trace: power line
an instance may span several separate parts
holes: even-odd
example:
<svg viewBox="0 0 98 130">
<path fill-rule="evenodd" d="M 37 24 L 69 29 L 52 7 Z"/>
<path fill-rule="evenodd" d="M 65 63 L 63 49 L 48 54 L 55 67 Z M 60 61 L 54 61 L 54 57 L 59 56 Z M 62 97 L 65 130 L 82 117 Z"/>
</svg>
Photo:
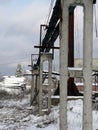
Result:
<svg viewBox="0 0 98 130">
<path fill-rule="evenodd" d="M 94 6 L 95 18 L 95 29 L 96 37 L 98 37 L 98 33 L 97 22 L 97 15 L 96 10 L 96 6 Z"/>
<path fill-rule="evenodd" d="M 19 58 L 21 59 L 16 59 L 6 62 L 0 63 L 0 65 L 7 65 L 20 62 L 22 63 L 28 61 L 26 59 L 30 60 L 28 59 L 30 58 Z M 22 61 L 23 60 L 25 61 Z"/>
<path fill-rule="evenodd" d="M 48 15 L 46 17 L 45 24 L 48 25 L 49 23 L 50 17 L 52 13 L 53 5 L 54 7 L 54 1 L 56 0 L 51 0 L 50 4 L 49 9 Z M 45 35 L 47 30 L 45 29 L 44 28 L 42 35 L 42 39 L 44 39 Z"/>
<path fill-rule="evenodd" d="M 49 11 L 46 23 L 46 25 L 48 25 L 51 14 L 53 8 L 54 2 L 56 0 L 51 0 L 50 7 L 49 6 Z"/>
</svg>

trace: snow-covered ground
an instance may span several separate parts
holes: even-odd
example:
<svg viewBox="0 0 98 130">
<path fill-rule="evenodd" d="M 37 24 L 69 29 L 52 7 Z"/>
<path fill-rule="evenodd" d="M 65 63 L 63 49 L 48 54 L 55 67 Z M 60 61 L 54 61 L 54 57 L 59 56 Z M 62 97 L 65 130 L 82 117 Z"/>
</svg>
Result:
<svg viewBox="0 0 98 130">
<path fill-rule="evenodd" d="M 26 86 L 27 82 L 25 77 L 21 76 L 22 77 L 10 76 L 3 76 L 1 81 L 0 82 L 0 90 L 4 90 L 10 93 L 19 93 L 20 90 L 22 90 L 26 89 Z"/>
<path fill-rule="evenodd" d="M 24 85 L 25 81 L 25 77 L 21 76 L 23 77 L 10 76 L 3 76 L 2 79 L 3 79 L 1 83 L 0 81 L 0 86 L 6 87 L 10 87 L 8 88 L 13 87 L 18 87 L 22 85 Z"/>
<path fill-rule="evenodd" d="M 5 86 L 5 89 L 0 89 L 0 130 L 59 130 L 59 103 L 58 106 L 52 106 L 51 111 L 49 115 L 39 116 L 37 109 L 35 106 L 30 107 L 30 94 L 29 92 L 30 86 L 26 86 L 26 89 L 23 91 L 22 92 L 19 88 L 16 94 L 16 89 L 9 89 L 9 92 Z M 82 122 L 83 104 L 83 98 L 79 99 L 76 97 L 74 101 L 72 97 L 70 97 L 67 104 L 67 108 L 68 112 L 67 111 L 68 125 L 68 130 L 82 130 Z M 94 103 L 93 105 L 93 109 L 94 108 L 92 113 L 93 115 L 93 120 L 92 118 L 93 124 L 93 130 L 98 130 L 98 103 Z M 12 82 L 16 83 L 16 79 L 14 76 L 13 78 L 8 80 L 8 76 L 7 78 L 9 84 L 9 80 L 14 80 L 10 82 Z M 23 79 L 19 80 L 22 81 L 22 80 Z M 11 88 L 13 88 L 12 86 Z"/>
<path fill-rule="evenodd" d="M 21 92 L 23 93 L 18 95 L 4 96 L 4 97 L 0 99 L 0 130 L 59 130 L 59 105 L 53 107 L 52 105 L 51 113 L 48 115 L 40 116 L 36 113 L 36 109 L 33 105 L 33 107 L 30 107 L 29 100 L 30 102 L 30 94 Z M 82 109 L 83 103 L 82 99 L 77 99 L 79 100 L 68 100 L 68 130 L 82 130 Z M 93 130 L 97 130 L 98 128 L 98 112 L 97 110 L 93 110 Z"/>
</svg>

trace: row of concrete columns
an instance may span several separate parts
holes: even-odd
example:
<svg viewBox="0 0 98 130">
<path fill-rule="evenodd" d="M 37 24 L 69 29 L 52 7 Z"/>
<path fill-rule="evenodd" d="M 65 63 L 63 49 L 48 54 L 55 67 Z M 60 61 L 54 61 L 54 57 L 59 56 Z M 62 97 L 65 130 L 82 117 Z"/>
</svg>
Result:
<svg viewBox="0 0 98 130">
<path fill-rule="evenodd" d="M 84 88 L 84 92 L 83 111 L 83 130 L 92 130 L 92 55 L 93 31 L 93 1 L 91 0 L 61 0 L 62 15 L 62 19 L 60 23 L 60 130 L 67 130 L 67 83 L 69 78 L 68 71 L 68 35 L 69 29 L 68 31 L 69 7 L 72 6 L 79 5 L 83 6 L 84 12 L 84 23 L 83 32 L 84 36 L 83 41 L 83 70 Z M 52 74 L 52 54 L 46 53 L 42 53 L 40 57 L 40 66 L 38 82 L 39 90 L 38 102 L 39 104 L 39 113 L 42 114 L 43 114 L 42 101 L 43 94 L 42 96 L 43 86 L 43 65 L 44 61 L 48 61 L 48 73 L 49 71 L 48 78 L 48 111 L 50 111 L 51 107 L 51 92 Z M 34 96 L 35 95 L 31 95 L 31 100 Z M 34 92 L 34 88 L 32 88 L 32 93 Z M 32 81 L 33 83 L 34 81 L 34 77 Z"/>
</svg>

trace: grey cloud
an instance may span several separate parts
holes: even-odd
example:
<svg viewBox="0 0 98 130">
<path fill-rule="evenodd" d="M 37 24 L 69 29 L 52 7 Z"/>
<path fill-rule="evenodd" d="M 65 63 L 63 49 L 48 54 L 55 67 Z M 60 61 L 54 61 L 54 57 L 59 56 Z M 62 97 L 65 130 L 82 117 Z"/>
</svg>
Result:
<svg viewBox="0 0 98 130">
<path fill-rule="evenodd" d="M 0 4 L 7 4 L 13 0 L 0 0 Z"/>
</svg>

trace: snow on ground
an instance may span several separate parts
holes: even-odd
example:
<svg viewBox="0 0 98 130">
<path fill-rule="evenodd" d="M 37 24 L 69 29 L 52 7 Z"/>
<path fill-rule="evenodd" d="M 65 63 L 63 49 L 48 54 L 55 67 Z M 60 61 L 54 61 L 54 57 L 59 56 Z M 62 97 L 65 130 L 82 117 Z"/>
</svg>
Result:
<svg viewBox="0 0 98 130">
<path fill-rule="evenodd" d="M 4 86 L 7 86 L 11 87 L 12 86 L 13 88 L 13 84 L 15 86 L 19 86 L 21 84 L 25 81 L 25 77 L 21 76 L 22 77 L 10 76 L 3 76 L 3 80 L 4 78 L 3 82 L 0 82 L 0 84 Z"/>
<path fill-rule="evenodd" d="M 12 93 L 17 93 L 17 94 L 22 90 L 26 89 L 26 87 L 28 83 L 28 81 L 26 81 L 26 78 L 22 76 L 21 77 L 11 76 L 3 76 L 1 81 L 0 82 L 0 91 L 4 91 L 2 90 L 6 91 L 11 94 Z"/>
<path fill-rule="evenodd" d="M 38 113 L 37 108 L 33 106 L 34 107 L 30 107 L 30 94 L 28 89 L 30 89 L 30 86 L 26 86 L 27 89 L 23 91 L 19 89 L 17 93 L 15 93 L 18 90 L 14 89 L 9 89 L 11 90 L 10 93 L 7 91 L 5 91 L 7 88 L 2 91 L 0 88 L 0 130 L 59 130 L 59 105 L 57 106 L 52 106 L 51 111 L 49 115 L 39 116 Z M 82 130 L 82 121 L 83 103 L 83 98 L 79 99 L 72 100 L 72 98 L 69 98 L 67 106 L 68 114 L 67 112 L 68 120 L 68 130 Z M 94 105 L 94 108 L 97 108 L 92 111 L 93 117 L 93 130 L 98 130 L 98 111 L 97 107 L 98 105 L 96 102 Z M 15 92 L 13 92 L 14 90 Z"/>
<path fill-rule="evenodd" d="M 31 108 L 29 103 L 30 99 L 30 94 L 21 92 L 23 93 L 18 95 L 14 95 L 8 96 L 8 95 L 0 99 L 0 130 L 59 130 L 59 105 L 54 107 L 52 107 L 51 112 L 49 115 L 40 116 L 37 114 L 34 113 L 36 112 L 34 106 L 32 107 Z M 68 103 L 68 130 L 82 130 L 82 108 L 83 104 L 82 99 L 77 99 L 79 100 L 69 100 Z M 93 130 L 97 130 L 98 128 L 98 111 L 96 110 L 94 110 L 93 113 Z"/>
</svg>

